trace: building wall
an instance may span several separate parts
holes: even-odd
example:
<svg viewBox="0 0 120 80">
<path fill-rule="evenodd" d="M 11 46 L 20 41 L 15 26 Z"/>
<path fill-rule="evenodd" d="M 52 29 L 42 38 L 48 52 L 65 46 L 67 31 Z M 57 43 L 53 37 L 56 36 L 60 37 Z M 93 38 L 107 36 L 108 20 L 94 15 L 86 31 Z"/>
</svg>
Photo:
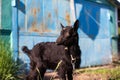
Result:
<svg viewBox="0 0 120 80">
<path fill-rule="evenodd" d="M 3 16 L 1 16 L 2 22 L 1 20 L 2 29 L 6 29 L 9 30 L 7 29 L 11 30 L 12 26 L 11 27 L 12 23 L 12 13 L 11 0 L 2 0 L 2 5 L 1 9 L 2 9 L 1 15 Z"/>
<path fill-rule="evenodd" d="M 2 40 L 8 44 L 10 47 L 11 45 L 11 35 L 10 37 L 11 33 L 12 21 L 12 15 L 11 4 L 11 0 L 0 0 L 0 11 L 1 9 L 0 14 L 0 40 Z"/>
<path fill-rule="evenodd" d="M 91 1 L 96 3 L 101 4 L 108 6 L 109 6 L 109 15 L 110 13 L 109 17 L 110 16 L 109 20 L 110 34 L 111 38 L 111 42 L 112 50 L 111 48 L 112 52 L 113 58 L 117 58 L 118 56 L 118 49 L 117 45 L 118 43 L 117 44 L 118 36 L 118 29 L 116 21 L 117 19 L 117 10 L 116 12 L 117 8 L 116 10 L 115 5 L 114 7 L 112 3 L 111 4 L 112 1 L 108 0 L 88 0 L 86 1 Z M 114 1 L 113 2 L 115 2 L 117 5 L 116 1 Z"/>
<path fill-rule="evenodd" d="M 114 43 L 113 42 L 111 35 L 115 33 L 116 29 L 115 24 L 114 10 L 116 9 L 112 6 L 106 1 L 95 2 L 87 0 L 74 0 L 71 4 L 71 1 L 67 0 L 56 1 L 52 0 L 49 1 L 45 0 L 38 1 L 36 0 L 30 0 L 29 2 L 21 0 L 18 3 L 20 4 L 17 6 L 18 12 L 18 17 L 19 37 L 19 57 L 23 62 L 28 63 L 29 63 L 29 58 L 25 56 L 21 50 L 22 45 L 26 45 L 30 47 L 28 48 L 32 48 L 36 43 L 41 42 L 51 41 L 55 41 L 58 36 L 59 36 L 60 28 L 60 23 L 62 23 L 64 25 L 71 25 L 73 24 L 75 19 L 79 19 L 80 23 L 79 28 L 78 34 L 79 32 L 79 43 L 82 53 L 81 59 L 82 57 L 81 67 L 107 64 L 112 62 L 112 54 L 114 51 L 116 47 L 116 45 L 113 46 Z M 33 3 L 32 6 L 27 6 L 32 4 L 30 3 Z M 39 6 L 38 7 L 39 4 L 38 3 L 42 4 Z"/>
<path fill-rule="evenodd" d="M 1 10 L 1 26 L 0 33 L 1 31 L 0 39 L 4 39 L 11 47 L 12 45 L 13 54 L 15 54 L 15 58 L 17 59 L 19 54 L 19 59 L 25 63 L 29 63 L 29 58 L 21 51 L 21 47 L 24 45 L 29 46 L 29 48 L 32 48 L 36 43 L 40 42 L 44 42 L 51 41 L 49 42 L 55 41 L 58 36 L 59 36 L 60 28 L 60 23 L 61 23 L 66 26 L 67 25 L 71 25 L 74 23 L 75 19 L 79 19 L 80 23 L 79 32 L 78 30 L 79 36 L 79 43 L 82 53 L 82 57 L 81 55 L 82 60 L 81 67 L 107 64 L 112 62 L 112 53 L 116 52 L 117 50 L 116 44 L 116 40 L 112 39 L 112 37 L 116 36 L 115 17 L 115 8 L 105 1 L 104 0 L 101 4 L 100 0 L 95 0 L 99 2 L 91 2 L 91 0 L 74 0 L 72 3 L 68 0 L 61 0 L 57 1 L 53 0 L 28 0 L 30 1 L 23 0 L 19 0 L 16 4 L 16 6 L 11 7 L 11 1 L 9 0 L 2 0 Z"/>
</svg>

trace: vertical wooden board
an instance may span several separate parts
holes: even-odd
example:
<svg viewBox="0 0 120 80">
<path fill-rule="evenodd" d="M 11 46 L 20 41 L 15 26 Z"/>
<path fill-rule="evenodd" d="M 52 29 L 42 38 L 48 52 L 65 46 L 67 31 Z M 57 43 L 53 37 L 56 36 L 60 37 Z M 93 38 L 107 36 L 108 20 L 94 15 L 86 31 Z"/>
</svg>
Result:
<svg viewBox="0 0 120 80">
<path fill-rule="evenodd" d="M 81 62 L 80 66 L 83 67 L 91 65 L 90 62 L 91 56 L 93 55 L 94 51 L 94 47 L 93 43 L 94 43 L 91 39 L 85 38 L 80 38 L 79 43 L 79 44 L 81 51 Z"/>
<path fill-rule="evenodd" d="M 65 25 L 65 26 L 70 25 L 71 25 L 71 21 L 70 10 L 70 1 L 68 0 L 58 0 L 58 19 L 59 23 L 61 23 Z"/>
<path fill-rule="evenodd" d="M 100 9 L 100 26 L 99 33 L 97 37 L 98 38 L 109 38 L 110 36 L 110 30 L 109 23 L 110 15 L 108 11 L 110 10 L 106 7 L 107 8 L 103 7 Z"/>
<path fill-rule="evenodd" d="M 112 52 L 111 45 L 111 41 L 108 37 L 108 39 L 96 39 L 94 43 L 94 50 L 96 54 L 95 53 L 96 61 L 95 59 L 96 64 L 100 65 L 101 64 L 108 64 L 112 62 Z"/>
<path fill-rule="evenodd" d="M 26 6 L 27 8 L 25 1 L 27 0 L 18 0 L 17 3 L 17 13 L 16 17 L 18 17 L 18 22 L 17 20 L 18 24 L 17 24 L 19 28 L 19 32 L 25 32 L 26 31 L 25 26 L 25 20 L 26 10 Z"/>
<path fill-rule="evenodd" d="M 40 29 L 40 28 L 44 27 L 43 22 L 43 1 L 41 0 L 28 0 L 30 1 L 26 0 L 22 0 L 18 1 L 19 6 L 18 4 L 18 23 L 20 31 L 21 32 L 26 32 L 33 33 L 31 32 L 35 33 L 33 32 L 38 33 L 44 32 Z"/>
<path fill-rule="evenodd" d="M 26 21 L 27 19 L 26 23 L 27 21 L 27 26 L 28 32 L 33 33 L 39 33 L 37 34 L 45 32 L 44 27 L 45 27 L 44 24 L 43 14 L 44 16 L 43 10 L 44 12 L 43 0 L 31 0 L 31 3 L 29 0 L 27 3 L 27 17 Z"/>
<path fill-rule="evenodd" d="M 82 54 L 81 59 L 82 59 L 81 63 L 81 67 L 89 66 L 96 65 L 100 65 L 103 64 L 101 65 L 111 63 L 112 59 L 111 50 L 111 46 L 110 39 L 97 39 L 94 41 L 93 41 L 90 39 L 83 38 L 79 40 L 81 41 L 79 43 L 81 50 Z"/>
<path fill-rule="evenodd" d="M 44 0 L 43 2 L 44 12 L 43 10 L 44 16 L 43 15 L 44 19 L 44 23 L 45 27 L 44 25 L 45 29 L 46 30 L 48 30 L 45 32 L 52 33 L 59 33 L 57 32 L 58 26 L 58 1 L 56 0 Z M 47 6 L 46 7 L 46 5 L 47 5 Z"/>
</svg>

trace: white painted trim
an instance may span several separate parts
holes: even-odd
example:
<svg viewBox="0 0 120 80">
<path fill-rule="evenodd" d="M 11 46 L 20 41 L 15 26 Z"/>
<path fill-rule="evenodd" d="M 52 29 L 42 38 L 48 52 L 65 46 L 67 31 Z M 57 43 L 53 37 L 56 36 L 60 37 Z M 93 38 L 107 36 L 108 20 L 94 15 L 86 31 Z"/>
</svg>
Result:
<svg viewBox="0 0 120 80">
<path fill-rule="evenodd" d="M 16 0 L 12 0 L 11 2 L 11 6 L 15 7 L 16 5 Z"/>
</svg>

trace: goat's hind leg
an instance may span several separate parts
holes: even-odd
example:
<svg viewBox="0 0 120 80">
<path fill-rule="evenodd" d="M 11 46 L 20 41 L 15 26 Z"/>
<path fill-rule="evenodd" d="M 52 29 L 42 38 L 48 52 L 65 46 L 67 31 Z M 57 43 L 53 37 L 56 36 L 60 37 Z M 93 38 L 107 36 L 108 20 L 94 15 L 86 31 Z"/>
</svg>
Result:
<svg viewBox="0 0 120 80">
<path fill-rule="evenodd" d="M 43 80 L 44 79 L 44 75 L 46 71 L 46 68 L 40 68 L 39 71 L 38 76 L 39 74 L 39 80 Z"/>
<path fill-rule="evenodd" d="M 43 64 L 40 60 L 37 62 L 36 68 L 39 78 L 39 80 L 43 79 L 41 80 L 43 80 L 45 72 L 46 72 L 46 67 L 44 66 L 44 62 Z"/>
<path fill-rule="evenodd" d="M 34 71 L 32 68 L 26 78 L 26 80 L 37 80 L 37 72 L 34 68 Z"/>
</svg>

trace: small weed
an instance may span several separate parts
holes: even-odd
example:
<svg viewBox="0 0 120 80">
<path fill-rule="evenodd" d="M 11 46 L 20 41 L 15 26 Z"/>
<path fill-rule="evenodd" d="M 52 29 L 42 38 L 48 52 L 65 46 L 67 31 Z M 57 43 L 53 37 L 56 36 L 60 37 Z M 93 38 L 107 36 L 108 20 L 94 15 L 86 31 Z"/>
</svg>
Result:
<svg viewBox="0 0 120 80">
<path fill-rule="evenodd" d="M 13 60 L 12 53 L 10 49 L 9 45 L 2 41 L 0 41 L 0 80 L 19 80 L 15 77 L 17 76 L 17 72 L 19 71 L 19 64 L 15 61 Z"/>
</svg>

